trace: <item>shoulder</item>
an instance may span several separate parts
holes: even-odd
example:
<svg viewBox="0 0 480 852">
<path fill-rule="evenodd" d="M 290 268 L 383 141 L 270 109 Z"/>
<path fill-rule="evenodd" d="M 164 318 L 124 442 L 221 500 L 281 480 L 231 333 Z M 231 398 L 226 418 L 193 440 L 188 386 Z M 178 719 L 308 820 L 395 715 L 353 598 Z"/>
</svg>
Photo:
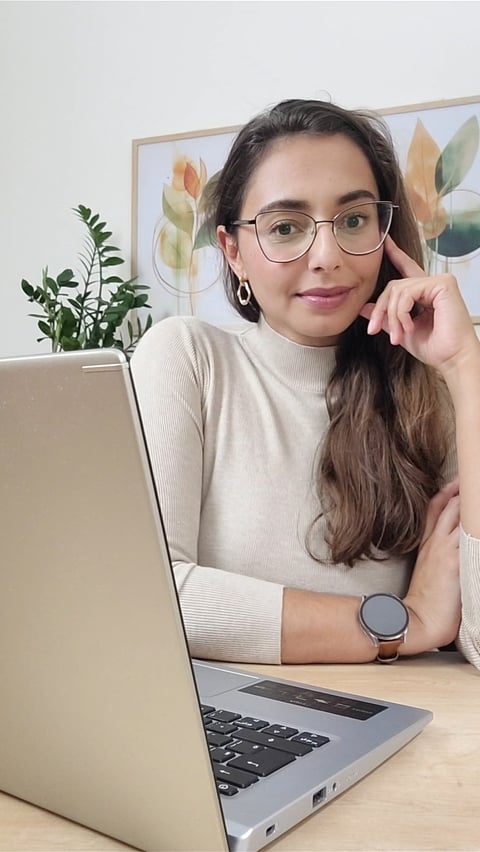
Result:
<svg viewBox="0 0 480 852">
<path fill-rule="evenodd" d="M 187 366 L 197 374 L 204 374 L 236 360 L 240 339 L 245 332 L 241 330 L 230 331 L 194 317 L 173 316 L 161 320 L 150 329 L 139 342 L 132 357 L 131 363 L 134 371 L 144 368 L 154 369 L 154 365 L 162 365 L 162 369 L 169 367 L 173 370 L 181 369 L 182 365 Z"/>
<path fill-rule="evenodd" d="M 201 351 L 205 349 L 228 349 L 234 344 L 242 332 L 236 330 L 230 331 L 194 317 L 186 316 L 172 316 L 159 321 L 146 333 L 137 346 L 132 359 L 136 359 L 141 354 L 147 352 L 153 355 L 160 350 L 167 349 Z"/>
</svg>

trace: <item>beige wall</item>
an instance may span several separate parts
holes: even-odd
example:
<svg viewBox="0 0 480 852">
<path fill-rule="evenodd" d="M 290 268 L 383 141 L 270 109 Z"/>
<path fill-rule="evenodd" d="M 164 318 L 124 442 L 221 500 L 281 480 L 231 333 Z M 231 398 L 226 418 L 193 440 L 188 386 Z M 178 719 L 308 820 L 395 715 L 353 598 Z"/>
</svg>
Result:
<svg viewBox="0 0 480 852">
<path fill-rule="evenodd" d="M 29 306 L 20 290 L 19 279 L 37 280 L 45 263 L 55 274 L 75 261 L 82 233 L 69 209 L 84 202 L 99 210 L 113 228 L 116 242 L 129 257 L 131 205 L 131 141 L 136 138 L 242 123 L 261 108 L 282 98 L 328 95 L 346 107 L 380 107 L 479 95 L 478 60 L 480 41 L 480 11 L 478 2 L 288 2 L 175 2 L 0 2 L 0 192 L 1 286 L 3 313 L 0 356 L 37 350 L 35 322 L 27 317 Z"/>
</svg>

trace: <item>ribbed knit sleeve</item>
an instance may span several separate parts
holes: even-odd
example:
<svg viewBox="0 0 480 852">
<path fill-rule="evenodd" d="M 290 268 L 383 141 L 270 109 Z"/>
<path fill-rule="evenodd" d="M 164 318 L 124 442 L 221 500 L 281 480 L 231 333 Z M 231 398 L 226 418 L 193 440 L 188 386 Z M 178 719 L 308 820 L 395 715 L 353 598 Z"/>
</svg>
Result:
<svg viewBox="0 0 480 852">
<path fill-rule="evenodd" d="M 461 528 L 460 533 L 460 578 L 462 602 L 462 616 L 457 645 L 467 659 L 480 670 L 480 541 L 469 535 Z"/>
<path fill-rule="evenodd" d="M 202 496 L 206 474 L 204 467 L 204 412 L 213 379 L 221 383 L 221 376 L 212 376 L 214 362 L 202 357 L 192 339 L 188 323 L 178 318 L 163 320 L 153 328 L 136 349 L 131 365 L 169 546 L 191 654 L 199 658 L 235 661 L 258 661 L 280 664 L 280 642 L 283 588 L 281 584 L 230 572 L 228 565 L 198 565 L 199 526 L 202 514 Z"/>
</svg>

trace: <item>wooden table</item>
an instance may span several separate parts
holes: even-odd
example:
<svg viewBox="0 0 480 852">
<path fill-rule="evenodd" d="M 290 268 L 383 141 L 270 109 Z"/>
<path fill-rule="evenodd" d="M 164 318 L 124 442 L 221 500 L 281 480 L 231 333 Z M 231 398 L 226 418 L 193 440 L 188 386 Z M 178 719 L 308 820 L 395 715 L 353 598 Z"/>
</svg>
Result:
<svg viewBox="0 0 480 852">
<path fill-rule="evenodd" d="M 431 850 L 449 852 L 480 850 L 480 673 L 454 653 L 430 653 L 389 666 L 376 665 L 286 666 L 281 668 L 266 666 L 245 667 L 265 675 L 280 675 L 297 681 L 425 707 L 434 711 L 434 720 L 414 741 L 350 790 L 267 848 L 273 851 L 304 852 L 344 850 Z M 39 852 L 98 850 L 124 850 L 130 847 L 4 794 L 0 794 L 0 850 Z"/>
</svg>

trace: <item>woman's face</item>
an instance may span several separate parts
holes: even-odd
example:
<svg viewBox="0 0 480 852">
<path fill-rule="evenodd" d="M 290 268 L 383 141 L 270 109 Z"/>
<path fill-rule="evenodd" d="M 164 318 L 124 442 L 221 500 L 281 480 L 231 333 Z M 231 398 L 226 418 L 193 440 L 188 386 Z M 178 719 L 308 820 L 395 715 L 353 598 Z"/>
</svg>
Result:
<svg viewBox="0 0 480 852">
<path fill-rule="evenodd" d="M 330 224 L 321 224 L 310 250 L 302 257 L 286 263 L 271 262 L 262 252 L 257 240 L 254 226 L 238 226 L 235 235 L 228 235 L 222 227 L 218 229 L 218 239 L 231 267 L 239 278 L 246 278 L 266 320 L 275 331 L 300 344 L 322 346 L 334 344 L 341 333 L 350 326 L 374 291 L 383 255 L 383 247 L 368 255 L 356 256 L 345 253 L 337 244 Z M 267 208 L 299 210 L 309 214 L 316 220 L 326 220 L 359 203 L 379 199 L 378 188 L 367 158 L 358 146 L 345 136 L 339 134 L 332 136 L 292 136 L 280 139 L 272 147 L 250 179 L 239 219 L 251 219 Z"/>
</svg>

